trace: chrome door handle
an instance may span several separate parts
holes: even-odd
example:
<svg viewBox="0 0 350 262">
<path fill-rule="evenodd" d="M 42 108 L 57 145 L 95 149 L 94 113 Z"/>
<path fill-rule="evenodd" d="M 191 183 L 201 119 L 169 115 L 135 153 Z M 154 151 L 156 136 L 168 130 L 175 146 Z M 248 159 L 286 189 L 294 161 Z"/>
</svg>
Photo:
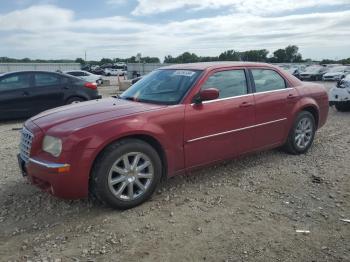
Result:
<svg viewBox="0 0 350 262">
<path fill-rule="evenodd" d="M 293 99 L 297 98 L 297 96 L 292 94 L 289 94 L 287 97 L 287 99 Z"/>
<path fill-rule="evenodd" d="M 238 106 L 241 107 L 249 107 L 255 105 L 253 103 L 247 102 L 243 102 Z"/>
</svg>

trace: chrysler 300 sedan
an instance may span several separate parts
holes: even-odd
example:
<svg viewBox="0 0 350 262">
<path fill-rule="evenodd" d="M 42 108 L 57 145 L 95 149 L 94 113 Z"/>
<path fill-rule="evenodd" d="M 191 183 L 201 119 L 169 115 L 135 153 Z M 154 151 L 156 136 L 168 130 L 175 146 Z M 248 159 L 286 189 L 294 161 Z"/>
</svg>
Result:
<svg viewBox="0 0 350 262">
<path fill-rule="evenodd" d="M 69 199 L 83 198 L 92 196 L 113 207 L 121 209 L 130 208 L 140 204 L 150 198 L 162 176 L 172 176 L 251 152 L 279 147 L 283 147 L 292 154 L 302 154 L 308 151 L 313 142 L 316 130 L 325 124 L 328 113 L 328 97 L 323 87 L 317 84 L 304 83 L 286 72 L 269 64 L 220 62 L 221 63 L 200 63 L 168 66 L 154 71 L 141 79 L 119 97 L 114 97 L 66 106 L 44 112 L 28 120 L 23 127 L 18 159 L 23 175 L 40 188 L 56 196 Z"/>
</svg>

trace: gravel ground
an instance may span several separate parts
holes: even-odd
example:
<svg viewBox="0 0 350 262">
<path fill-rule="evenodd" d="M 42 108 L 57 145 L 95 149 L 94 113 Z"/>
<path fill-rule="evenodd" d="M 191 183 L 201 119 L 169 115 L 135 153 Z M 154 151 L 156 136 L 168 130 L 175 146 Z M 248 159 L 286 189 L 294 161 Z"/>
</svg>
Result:
<svg viewBox="0 0 350 262">
<path fill-rule="evenodd" d="M 317 134 L 313 146 L 306 155 L 294 156 L 275 150 L 254 154 L 200 171 L 188 176 L 176 177 L 163 182 L 151 200 L 139 207 L 122 212 L 95 205 L 86 200 L 68 201 L 57 199 L 28 184 L 20 175 L 16 160 L 21 122 L 0 123 L 0 261 L 7 261 L 205 261 L 350 261 L 350 224 L 339 219 L 350 218 L 350 113 L 340 113 L 331 108 L 327 124 Z M 100 90 L 105 96 L 113 93 L 114 88 L 104 88 Z M 309 233 L 297 233 L 296 230 L 309 230 Z M 328 88 L 334 84 L 326 83 Z"/>
</svg>

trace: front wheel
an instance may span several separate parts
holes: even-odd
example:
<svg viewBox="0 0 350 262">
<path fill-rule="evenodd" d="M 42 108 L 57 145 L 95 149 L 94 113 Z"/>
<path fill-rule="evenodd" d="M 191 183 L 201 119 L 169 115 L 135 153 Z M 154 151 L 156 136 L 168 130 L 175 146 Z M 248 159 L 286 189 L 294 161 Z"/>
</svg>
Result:
<svg viewBox="0 0 350 262">
<path fill-rule="evenodd" d="M 134 139 L 125 139 L 108 146 L 98 158 L 95 163 L 91 177 L 90 184 L 90 192 L 101 201 L 109 205 L 114 208 L 121 209 L 128 209 L 139 205 L 149 199 L 153 193 L 160 180 L 162 172 L 162 164 L 159 156 L 156 150 L 150 145 L 142 140 Z"/>
<path fill-rule="evenodd" d="M 306 111 L 301 111 L 298 115 L 289 133 L 287 141 L 284 147 L 287 152 L 293 154 L 302 154 L 307 152 L 311 146 L 313 142 L 316 130 L 315 118 L 310 112 Z"/>
</svg>

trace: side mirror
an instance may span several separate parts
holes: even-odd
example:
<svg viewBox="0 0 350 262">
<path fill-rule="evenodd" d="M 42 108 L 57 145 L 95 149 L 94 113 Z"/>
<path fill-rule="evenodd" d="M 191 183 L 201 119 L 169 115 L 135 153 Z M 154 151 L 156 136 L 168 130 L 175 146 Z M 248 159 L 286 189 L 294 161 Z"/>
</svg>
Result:
<svg viewBox="0 0 350 262">
<path fill-rule="evenodd" d="M 197 104 L 201 104 L 204 101 L 214 100 L 218 98 L 219 96 L 219 90 L 216 88 L 207 88 L 209 89 L 201 90 L 193 99 L 193 103 Z"/>
</svg>

